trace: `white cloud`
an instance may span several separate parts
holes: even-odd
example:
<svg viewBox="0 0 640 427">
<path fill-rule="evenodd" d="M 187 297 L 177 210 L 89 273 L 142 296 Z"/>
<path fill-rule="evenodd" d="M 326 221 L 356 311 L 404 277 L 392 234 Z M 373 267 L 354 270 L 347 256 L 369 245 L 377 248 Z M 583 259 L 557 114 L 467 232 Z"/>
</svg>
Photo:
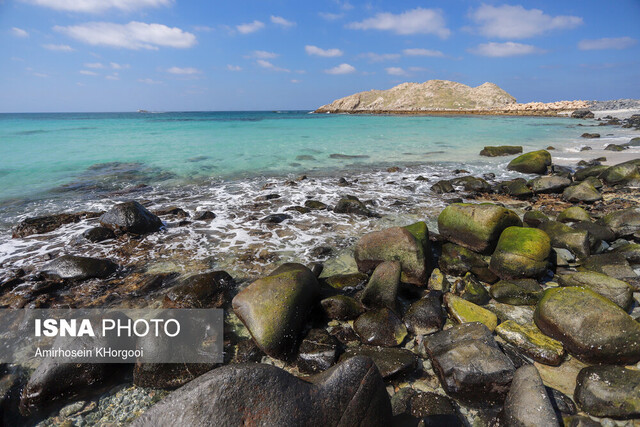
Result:
<svg viewBox="0 0 640 427">
<path fill-rule="evenodd" d="M 98 62 L 96 63 L 86 63 L 83 65 L 87 68 L 98 69 L 103 69 L 104 67 L 104 65 L 102 63 Z"/>
<path fill-rule="evenodd" d="M 341 9 L 346 11 L 349 10 L 353 9 L 355 7 L 347 0 L 334 0 L 334 1 L 338 6 Z"/>
<path fill-rule="evenodd" d="M 296 79 L 292 79 L 291 82 L 292 83 L 296 84 L 301 82 L 301 81 Z"/>
<path fill-rule="evenodd" d="M 11 28 L 11 30 L 12 36 L 23 38 L 29 37 L 29 33 L 26 31 L 22 29 L 15 27 Z"/>
<path fill-rule="evenodd" d="M 32 69 L 27 69 L 27 70 L 32 72 L 30 73 L 34 76 L 41 78 L 48 78 L 49 76 L 48 74 L 39 72 L 34 72 L 30 70 Z"/>
<path fill-rule="evenodd" d="M 90 13 L 96 13 L 103 12 L 110 9 L 117 9 L 125 11 L 130 11 L 148 7 L 168 6 L 172 4 L 172 0 L 23 0 L 29 3 L 54 9 L 64 11 Z"/>
<path fill-rule="evenodd" d="M 406 75 L 406 71 L 399 67 L 387 67 L 389 68 L 385 68 L 385 72 L 386 70 L 387 74 L 397 76 L 402 76 Z"/>
<path fill-rule="evenodd" d="M 583 23 L 583 18 L 575 16 L 551 16 L 538 9 L 525 9 L 522 5 L 513 6 L 509 5 L 493 6 L 484 4 L 477 9 L 471 12 L 470 17 L 475 23 L 479 25 L 479 32 L 485 36 L 490 37 L 518 39 L 536 36 L 552 30 L 569 29 L 575 28 Z"/>
<path fill-rule="evenodd" d="M 356 68 L 346 63 L 344 63 L 330 69 L 325 70 L 325 73 L 335 75 L 349 74 L 355 72 Z"/>
<path fill-rule="evenodd" d="M 276 58 L 280 55 L 279 54 L 272 52 L 265 51 L 261 50 L 258 50 L 254 51 L 250 54 L 244 57 L 247 58 L 268 59 L 272 59 Z"/>
<path fill-rule="evenodd" d="M 372 29 L 388 31 L 403 35 L 416 34 L 434 34 L 443 39 L 449 36 L 451 32 L 446 26 L 443 14 L 440 9 L 431 9 L 417 8 L 400 14 L 384 13 L 378 13 L 375 17 L 366 19 L 360 22 L 353 22 L 347 25 L 347 28 L 365 30 Z"/>
<path fill-rule="evenodd" d="M 138 83 L 139 82 L 152 85 L 153 84 L 159 84 L 163 83 L 161 81 L 157 81 L 150 78 L 146 78 L 144 79 L 138 79 Z"/>
<path fill-rule="evenodd" d="M 589 40 L 581 40 L 578 45 L 579 50 L 600 50 L 611 49 L 620 50 L 628 48 L 633 46 L 637 43 L 636 39 L 629 37 L 621 37 L 617 38 L 605 38 Z"/>
<path fill-rule="evenodd" d="M 130 68 L 130 65 L 128 64 L 121 64 L 113 62 L 110 62 L 110 64 L 111 68 L 117 70 L 126 69 Z"/>
<path fill-rule="evenodd" d="M 286 28 L 296 26 L 296 23 L 279 16 L 273 16 L 273 14 L 270 18 L 271 22 L 277 25 L 279 25 Z"/>
<path fill-rule="evenodd" d="M 86 70 L 80 70 L 79 73 L 83 75 L 92 76 L 96 76 L 99 74 L 97 73 L 92 71 Z"/>
<path fill-rule="evenodd" d="M 340 19 L 344 17 L 344 14 L 340 14 L 330 13 L 319 12 L 318 15 L 322 18 L 328 21 L 334 21 Z"/>
<path fill-rule="evenodd" d="M 270 62 L 262 59 L 258 59 L 256 62 L 260 67 L 274 71 L 279 72 L 284 72 L 289 73 L 290 71 L 289 69 L 281 68 L 276 66 Z"/>
<path fill-rule="evenodd" d="M 242 24 L 236 26 L 237 31 L 241 33 L 242 34 L 249 34 L 257 31 L 263 28 L 264 28 L 265 24 L 263 22 L 256 20 L 252 21 L 254 22 Z"/>
<path fill-rule="evenodd" d="M 399 59 L 401 55 L 399 54 L 390 54 L 392 53 L 385 54 L 381 54 L 370 52 L 369 53 L 365 53 L 358 55 L 361 58 L 366 58 L 370 60 L 372 62 L 380 62 L 390 60 L 394 60 Z"/>
<path fill-rule="evenodd" d="M 167 70 L 168 73 L 179 75 L 191 75 L 200 74 L 201 70 L 194 68 L 190 67 L 182 68 L 174 66 L 168 69 Z"/>
<path fill-rule="evenodd" d="M 84 43 L 92 45 L 99 45 L 131 49 L 147 49 L 156 50 L 160 47 L 187 48 L 196 44 L 196 37 L 191 33 L 186 32 L 176 27 L 171 28 L 164 25 L 154 23 L 150 24 L 133 21 L 126 24 L 120 24 L 104 22 L 91 22 L 75 26 L 55 26 L 54 30 L 65 34 Z"/>
<path fill-rule="evenodd" d="M 532 45 L 530 45 L 512 42 L 499 43 L 493 42 L 488 42 L 490 43 L 480 44 L 475 48 L 468 50 L 472 53 L 483 56 L 492 57 L 506 57 L 533 54 L 544 53 L 545 51 Z"/>
<path fill-rule="evenodd" d="M 118 73 L 113 73 L 115 74 L 105 76 L 105 79 L 109 80 L 113 80 L 114 81 L 119 80 L 119 78 Z"/>
<path fill-rule="evenodd" d="M 242 67 L 234 65 L 228 64 L 227 66 L 227 70 L 236 72 L 241 71 L 242 71 Z"/>
<path fill-rule="evenodd" d="M 419 48 L 412 48 L 408 49 L 404 49 L 403 54 L 407 56 L 416 56 L 437 57 L 443 57 L 445 56 L 443 52 L 436 50 L 427 49 Z"/>
<path fill-rule="evenodd" d="M 343 51 L 339 49 L 335 48 L 329 49 L 323 49 L 316 46 L 310 45 L 306 45 L 305 50 L 308 55 L 314 55 L 324 57 L 338 57 L 343 55 Z"/>
<path fill-rule="evenodd" d="M 75 50 L 70 46 L 68 45 L 58 44 L 46 44 L 41 47 L 43 47 L 48 50 L 55 51 L 67 52 L 71 52 Z"/>
</svg>

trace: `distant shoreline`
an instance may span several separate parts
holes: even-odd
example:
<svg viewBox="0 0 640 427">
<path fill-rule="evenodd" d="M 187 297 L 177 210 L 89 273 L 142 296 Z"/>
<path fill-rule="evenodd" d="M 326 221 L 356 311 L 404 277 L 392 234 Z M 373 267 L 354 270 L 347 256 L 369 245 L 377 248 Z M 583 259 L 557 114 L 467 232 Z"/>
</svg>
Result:
<svg viewBox="0 0 640 427">
<path fill-rule="evenodd" d="M 426 116 L 507 116 L 540 117 L 569 117 L 573 110 L 564 110 L 560 111 L 554 110 L 525 111 L 511 110 L 422 110 L 418 111 L 414 110 L 376 110 L 372 111 L 366 110 L 338 110 L 329 112 L 316 110 L 314 114 L 338 114 L 361 115 L 403 115 Z"/>
</svg>

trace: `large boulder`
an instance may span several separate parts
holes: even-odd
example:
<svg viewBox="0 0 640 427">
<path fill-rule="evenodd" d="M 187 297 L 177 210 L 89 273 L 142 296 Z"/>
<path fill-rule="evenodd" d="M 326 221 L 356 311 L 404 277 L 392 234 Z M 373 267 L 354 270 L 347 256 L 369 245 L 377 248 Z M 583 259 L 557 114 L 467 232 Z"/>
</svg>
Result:
<svg viewBox="0 0 640 427">
<path fill-rule="evenodd" d="M 409 230 L 399 227 L 395 227 L 384 230 L 366 234 L 360 239 L 355 248 L 354 255 L 359 271 L 364 272 L 371 272 L 381 263 L 385 261 L 398 261 L 402 267 L 401 281 L 425 287 L 428 273 L 427 268 L 427 260 L 422 242 L 418 241 Z"/>
<path fill-rule="evenodd" d="M 600 178 L 604 180 L 604 182 L 610 185 L 627 184 L 636 181 L 640 181 L 640 159 L 635 159 L 630 161 L 625 162 L 612 166 L 605 170 L 600 174 Z"/>
<path fill-rule="evenodd" d="M 544 276 L 548 268 L 551 243 L 549 236 L 543 231 L 535 228 L 509 227 L 503 231 L 498 242 L 496 249 L 491 258 L 490 270 L 503 279 L 538 278 Z"/>
<path fill-rule="evenodd" d="M 508 165 L 507 169 L 523 173 L 544 175 L 547 171 L 547 169 L 552 163 L 552 159 L 550 153 L 545 150 L 541 150 L 523 154 L 511 161 Z"/>
<path fill-rule="evenodd" d="M 534 365 L 526 365 L 519 368 L 514 374 L 512 383 L 504 404 L 503 415 L 507 426 L 535 427 L 542 426 L 560 426 L 547 391 L 537 370 Z"/>
<path fill-rule="evenodd" d="M 640 230 L 640 208 L 630 208 L 613 212 L 608 214 L 599 220 L 599 224 L 609 227 L 614 232 L 617 237 L 623 237 L 632 235 Z"/>
<path fill-rule="evenodd" d="M 529 185 L 534 193 L 545 193 L 543 194 L 559 193 L 561 192 L 570 185 L 572 181 L 568 178 L 563 176 L 551 175 L 553 176 L 543 176 L 532 179 L 529 183 Z"/>
<path fill-rule="evenodd" d="M 576 401 L 583 411 L 593 416 L 600 417 L 612 417 L 626 419 L 640 416 L 640 371 L 628 369 L 618 366 L 591 366 L 582 369 L 578 375 L 574 395 Z"/>
<path fill-rule="evenodd" d="M 237 294 L 233 299 L 232 304 L 235 313 L 248 329 L 258 346 L 267 354 L 273 357 L 286 357 L 293 352 L 308 315 L 319 294 L 319 285 L 315 275 L 304 265 L 289 263 L 280 266 L 268 276 L 257 280 Z"/>
<path fill-rule="evenodd" d="M 603 198 L 602 194 L 589 182 L 585 180 L 576 185 L 568 186 L 563 192 L 563 199 L 569 202 L 574 203 L 580 202 L 591 203 L 602 200 Z"/>
<path fill-rule="evenodd" d="M 401 271 L 400 263 L 396 261 L 385 261 L 377 266 L 372 275 L 366 287 L 361 295 L 361 301 L 366 307 L 377 308 L 381 308 L 385 307 L 389 309 L 397 312 L 396 301 L 398 289 L 400 283 Z"/>
<path fill-rule="evenodd" d="M 547 221 L 539 224 L 539 229 L 545 232 L 549 237 L 551 241 L 551 245 L 556 248 L 563 248 L 570 251 L 579 258 L 585 258 L 590 255 L 591 247 L 590 236 L 588 232 L 583 230 L 576 230 L 562 223 L 555 221 Z"/>
<path fill-rule="evenodd" d="M 505 156 L 519 154 L 523 152 L 523 146 L 486 146 L 481 150 L 480 155 L 483 156 L 490 157 Z"/>
<path fill-rule="evenodd" d="M 589 289 L 577 287 L 563 287 L 547 290 L 538 305 L 534 314 L 535 323 L 543 333 L 562 342 L 568 352 L 587 363 L 631 364 L 640 361 L 640 324 L 614 303 Z"/>
<path fill-rule="evenodd" d="M 100 224 L 115 231 L 119 231 L 127 233 L 140 234 L 144 234 L 158 231 L 163 225 L 161 220 L 139 203 L 135 201 L 130 201 L 115 205 L 100 217 Z"/>
<path fill-rule="evenodd" d="M 302 380 L 275 366 L 260 364 L 240 364 L 224 366 L 203 375 L 177 390 L 145 413 L 133 423 L 132 427 L 174 425 L 194 426 L 215 425 L 233 426 L 244 425 L 324 425 L 328 426 L 349 425 L 389 425 L 391 421 L 391 407 L 384 383 L 373 361 L 366 357 L 354 357 L 306 380 Z"/>
<path fill-rule="evenodd" d="M 491 333 L 483 324 L 475 322 L 462 324 L 426 337 L 424 345 L 435 370 L 445 391 L 452 396 L 466 401 L 485 402 L 501 401 L 508 391 L 515 369 L 510 359 L 500 350 Z"/>
<path fill-rule="evenodd" d="M 96 258 L 67 255 L 63 255 L 44 265 L 42 271 L 44 275 L 54 278 L 77 281 L 95 278 L 104 278 L 109 276 L 117 270 L 118 265 L 109 260 Z"/>
<path fill-rule="evenodd" d="M 487 203 L 479 204 L 456 203 L 446 207 L 440 214 L 438 218 L 438 226 L 440 234 L 448 240 L 476 252 L 483 253 L 492 253 L 503 230 L 511 226 L 521 226 L 521 221 L 515 212 L 494 204 Z"/>
<path fill-rule="evenodd" d="M 565 286 L 582 287 L 587 288 L 607 298 L 615 303 L 626 311 L 630 308 L 633 301 L 633 290 L 626 282 L 613 278 L 601 273 L 589 271 L 584 271 L 565 274 L 560 275 L 557 279 L 560 285 Z"/>
</svg>

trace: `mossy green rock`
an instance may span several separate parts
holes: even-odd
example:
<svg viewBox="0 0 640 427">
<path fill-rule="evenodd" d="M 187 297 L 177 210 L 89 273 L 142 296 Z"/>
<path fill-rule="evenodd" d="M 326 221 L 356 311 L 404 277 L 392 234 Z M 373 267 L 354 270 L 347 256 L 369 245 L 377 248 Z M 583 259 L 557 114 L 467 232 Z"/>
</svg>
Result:
<svg viewBox="0 0 640 427">
<path fill-rule="evenodd" d="M 514 197 L 523 199 L 529 197 L 533 196 L 533 192 L 529 186 L 527 186 L 527 181 L 522 178 L 518 178 L 513 180 L 501 182 L 498 186 L 498 190 L 502 193 Z"/>
<path fill-rule="evenodd" d="M 354 298 L 344 295 L 336 295 L 323 299 L 320 303 L 325 314 L 329 319 L 346 320 L 355 319 L 364 312 L 364 307 Z"/>
<path fill-rule="evenodd" d="M 248 329 L 256 343 L 266 354 L 276 358 L 286 357 L 293 352 L 308 315 L 317 299 L 319 292 L 319 285 L 315 275 L 306 267 L 300 264 L 288 263 L 280 266 L 268 276 L 257 280 L 237 294 L 232 301 L 232 306 L 235 313 Z"/>
<path fill-rule="evenodd" d="M 441 271 L 436 267 L 432 272 L 430 277 L 428 281 L 428 289 L 434 291 L 439 291 L 445 293 L 450 290 L 450 283 Z"/>
<path fill-rule="evenodd" d="M 584 209 L 578 206 L 574 206 L 564 210 L 558 215 L 556 220 L 563 223 L 570 222 L 587 221 L 591 221 L 591 217 L 588 212 Z"/>
<path fill-rule="evenodd" d="M 523 221 L 526 226 L 537 228 L 542 223 L 551 220 L 548 216 L 539 211 L 532 210 L 526 212 L 523 217 Z"/>
<path fill-rule="evenodd" d="M 640 416 L 640 371 L 628 369 L 618 366 L 591 366 L 582 369 L 578 375 L 574 395 L 575 400 L 583 411 L 593 416 L 600 417 L 610 417 L 628 419 Z"/>
<path fill-rule="evenodd" d="M 510 226 L 518 226 L 522 224 L 516 213 L 498 205 L 487 203 L 479 204 L 455 203 L 445 208 L 438 217 L 438 226 L 440 234 L 448 240 L 478 253 L 492 253 L 503 230 Z"/>
<path fill-rule="evenodd" d="M 537 277 L 543 276 L 547 271 L 551 246 L 551 241 L 548 235 L 543 231 L 535 228 L 511 227 L 505 229 L 500 237 L 497 247 L 491 258 L 490 269 L 499 277 L 503 279 L 513 279 Z"/>
<path fill-rule="evenodd" d="M 609 227 L 615 233 L 616 237 L 623 237 L 632 235 L 640 230 L 640 208 L 630 208 L 609 213 L 598 221 L 599 224 Z"/>
<path fill-rule="evenodd" d="M 563 199 L 569 202 L 574 203 L 580 202 L 591 203 L 602 200 L 603 198 L 602 194 L 590 183 L 588 181 L 584 181 L 579 184 L 567 187 L 563 192 Z"/>
<path fill-rule="evenodd" d="M 523 154 L 512 160 L 509 164 L 507 169 L 523 173 L 544 175 L 547 171 L 547 167 L 552 164 L 551 154 L 545 150 L 541 150 Z"/>
<path fill-rule="evenodd" d="M 429 233 L 427 225 L 424 221 L 420 221 L 413 224 L 402 227 L 411 233 L 415 237 L 417 241 L 421 243 L 425 252 L 425 256 L 429 254 L 431 248 L 429 238 Z"/>
<path fill-rule="evenodd" d="M 463 247 L 452 243 L 445 243 L 442 248 L 442 252 L 439 261 L 439 267 L 445 273 L 454 276 L 463 276 L 469 272 L 475 275 L 481 280 L 491 283 L 495 282 L 498 278 L 489 269 L 489 257 L 481 255 Z"/>
<path fill-rule="evenodd" d="M 526 355 L 538 362 L 552 366 L 556 366 L 560 365 L 565 356 L 565 352 L 561 342 L 547 336 L 541 332 L 535 324 L 531 323 L 521 325 L 511 320 L 507 320 L 496 327 L 495 333 L 507 342 L 519 348 Z"/>
<path fill-rule="evenodd" d="M 620 254 L 630 263 L 636 264 L 640 264 L 640 244 L 634 243 L 628 243 L 622 245 L 615 248 L 612 252 Z"/>
<path fill-rule="evenodd" d="M 601 165 L 596 165 L 581 169 L 575 172 L 574 177 L 574 181 L 583 181 L 589 177 L 596 177 L 600 176 L 603 172 L 609 168 L 609 166 Z"/>
<path fill-rule="evenodd" d="M 539 225 L 539 229 L 545 232 L 551 240 L 551 244 L 553 247 L 566 249 L 570 251 L 579 258 L 587 258 L 590 254 L 591 243 L 590 241 L 588 232 L 584 230 L 577 230 L 559 222 L 555 221 L 547 221 Z"/>
<path fill-rule="evenodd" d="M 562 342 L 566 350 L 579 359 L 587 363 L 618 364 L 634 364 L 640 360 L 640 324 L 614 303 L 589 289 L 578 287 L 561 287 L 547 290 L 538 305 L 534 314 L 534 320 L 539 329 L 546 335 Z"/>
<path fill-rule="evenodd" d="M 407 330 L 403 322 L 390 309 L 383 308 L 366 312 L 357 318 L 353 324 L 353 328 L 363 344 L 387 347 L 394 347 L 400 345 L 404 340 L 407 335 Z"/>
<path fill-rule="evenodd" d="M 371 272 L 381 263 L 385 261 L 399 261 L 402 270 L 401 278 L 403 282 L 422 286 L 426 286 L 428 265 L 422 242 L 418 241 L 411 232 L 404 228 L 394 227 L 385 230 L 369 233 L 363 236 L 356 245 L 354 252 L 355 259 L 360 272 Z"/>
<path fill-rule="evenodd" d="M 585 287 L 607 298 L 622 308 L 626 311 L 630 308 L 633 301 L 633 295 L 632 288 L 624 281 L 613 278 L 601 273 L 588 271 L 560 275 L 557 282 L 562 286 Z"/>
<path fill-rule="evenodd" d="M 366 287 L 361 295 L 361 301 L 366 307 L 373 308 L 381 308 L 385 307 L 398 313 L 396 302 L 398 288 L 400 283 L 401 271 L 401 265 L 396 261 L 387 261 L 378 265 L 374 271 Z"/>
<path fill-rule="evenodd" d="M 460 296 L 464 299 L 478 305 L 486 305 L 490 300 L 489 292 L 485 288 L 471 273 L 467 273 L 465 276 L 456 287 L 460 290 Z"/>
<path fill-rule="evenodd" d="M 448 292 L 444 297 L 444 302 L 452 319 L 459 323 L 479 322 L 485 325 L 490 331 L 494 331 L 498 322 L 497 317 L 494 313 L 464 299 Z"/>
<path fill-rule="evenodd" d="M 542 288 L 534 279 L 520 279 L 518 280 L 502 280 L 491 286 L 490 291 L 491 296 L 500 303 L 521 306 L 519 305 L 536 305 L 542 295 Z"/>
<path fill-rule="evenodd" d="M 563 192 L 562 191 L 571 184 L 571 180 L 569 178 L 561 176 L 557 176 L 543 176 L 532 179 L 528 184 L 533 192 L 536 193 L 550 194 Z"/>
<path fill-rule="evenodd" d="M 586 270 L 593 271 L 604 274 L 610 277 L 625 281 L 631 285 L 635 289 L 638 285 L 638 276 L 622 254 L 614 252 L 608 252 L 601 254 L 593 255 L 583 261 L 581 266 L 579 269 L 582 271 Z"/>
<path fill-rule="evenodd" d="M 523 152 L 523 146 L 486 146 L 481 150 L 480 155 L 483 156 L 490 157 L 505 156 L 519 154 Z"/>
<path fill-rule="evenodd" d="M 342 274 L 330 276 L 325 278 L 324 280 L 326 284 L 336 289 L 340 290 L 347 289 L 351 288 L 352 289 L 360 287 L 367 283 L 369 278 L 367 274 L 361 273 L 353 273 L 349 274 Z"/>
<path fill-rule="evenodd" d="M 631 182 L 640 180 L 640 160 L 638 159 L 633 160 L 618 164 L 610 167 L 601 173 L 600 177 L 609 185 L 626 184 Z"/>
</svg>

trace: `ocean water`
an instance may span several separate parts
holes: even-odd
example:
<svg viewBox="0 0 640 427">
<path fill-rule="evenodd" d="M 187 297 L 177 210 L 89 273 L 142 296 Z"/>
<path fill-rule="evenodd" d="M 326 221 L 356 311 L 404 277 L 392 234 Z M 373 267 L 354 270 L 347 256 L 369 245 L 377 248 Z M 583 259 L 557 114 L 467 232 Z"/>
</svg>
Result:
<svg viewBox="0 0 640 427">
<path fill-rule="evenodd" d="M 573 164 L 579 159 L 613 154 L 602 150 L 606 144 L 626 142 L 639 132 L 615 127 L 597 128 L 594 121 L 544 117 L 315 115 L 302 111 L 269 112 L 0 114 L 0 268 L 38 265 L 46 254 L 63 252 L 119 258 L 118 244 L 91 245 L 73 238 L 87 228 L 97 225 L 95 220 L 69 225 L 45 236 L 12 239 L 9 230 L 25 217 L 54 213 L 106 209 L 117 201 L 132 199 L 144 201 L 151 210 L 178 205 L 192 214 L 207 208 L 217 214 L 215 221 L 178 226 L 168 218 L 165 232 L 147 238 L 159 247 L 145 255 L 147 262 L 166 263 L 157 269 L 189 269 L 174 262 L 177 256 L 202 268 L 201 259 L 220 267 L 246 271 L 259 264 L 267 265 L 275 259 L 311 261 L 313 249 L 319 246 L 348 247 L 359 234 L 375 228 L 421 220 L 432 221 L 445 202 L 429 190 L 437 180 L 452 177 L 454 169 L 464 169 L 475 175 L 494 172 L 500 180 L 518 175 L 505 170 L 510 157 L 484 158 L 477 155 L 484 145 L 522 145 L 525 151 L 554 146 L 553 156 L 556 163 Z M 265 215 L 283 212 L 312 198 L 332 206 L 344 194 L 357 195 L 383 217 L 379 220 L 354 218 L 324 210 L 298 215 L 274 228 L 259 222 Z M 579 137 L 584 132 L 600 132 L 604 138 L 589 141 Z M 400 173 L 387 173 L 388 166 L 401 166 Z M 346 177 L 351 184 L 345 187 L 339 184 L 338 177 Z M 579 153 L 581 146 L 593 146 L 593 151 Z M 238 259 L 252 259 L 251 265 L 238 264 Z M 263 249 L 273 256 L 255 257 Z M 304 173 L 309 179 L 297 180 Z M 267 199 L 273 193 L 281 197 Z"/>
</svg>

